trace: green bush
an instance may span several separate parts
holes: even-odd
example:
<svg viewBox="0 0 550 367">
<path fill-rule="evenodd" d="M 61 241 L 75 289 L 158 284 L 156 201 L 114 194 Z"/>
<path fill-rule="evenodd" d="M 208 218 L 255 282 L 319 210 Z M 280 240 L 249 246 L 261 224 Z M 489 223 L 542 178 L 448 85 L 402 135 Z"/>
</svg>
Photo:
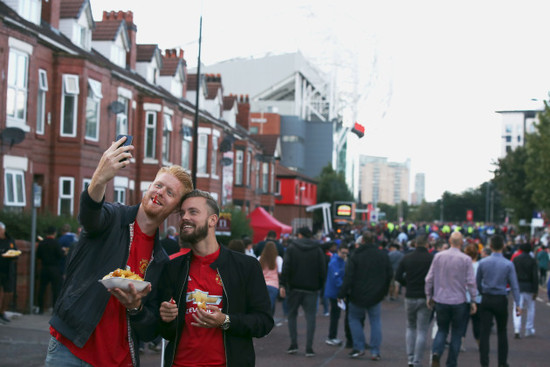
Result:
<svg viewBox="0 0 550 367">
<path fill-rule="evenodd" d="M 14 239 L 26 240 L 31 241 L 31 223 L 32 217 L 31 213 L 25 212 L 16 212 L 9 210 L 0 211 L 0 221 L 6 225 L 6 232 Z M 76 232 L 79 225 L 76 218 L 65 216 L 58 216 L 48 212 L 49 213 L 39 214 L 36 218 L 36 234 L 45 237 L 44 234 L 48 227 L 53 226 L 58 229 L 58 235 L 60 232 L 60 228 L 66 223 L 71 224 L 71 231 Z"/>
</svg>

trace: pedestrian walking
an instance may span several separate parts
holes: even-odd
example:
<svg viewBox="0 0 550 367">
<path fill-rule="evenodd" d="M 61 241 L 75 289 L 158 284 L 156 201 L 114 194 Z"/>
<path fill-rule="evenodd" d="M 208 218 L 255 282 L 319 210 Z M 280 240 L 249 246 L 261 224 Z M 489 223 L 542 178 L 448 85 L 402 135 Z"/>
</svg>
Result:
<svg viewBox="0 0 550 367">
<path fill-rule="evenodd" d="M 353 349 L 349 354 L 349 358 L 358 358 L 364 355 L 366 342 L 362 322 L 365 318 L 365 314 L 368 314 L 371 332 L 370 339 L 368 343 L 372 360 L 381 360 L 381 354 L 380 350 L 382 339 L 381 302 L 388 293 L 393 271 L 387 253 L 379 249 L 375 243 L 374 233 L 366 229 L 362 234 L 361 242 L 348 261 L 344 281 L 339 293 L 338 298 L 342 300 L 347 297 L 349 301 L 349 326 L 351 331 L 353 343 Z"/>
<path fill-rule="evenodd" d="M 296 354 L 298 350 L 297 329 L 298 308 L 301 306 L 305 314 L 307 329 L 305 356 L 310 357 L 315 356 L 313 345 L 316 322 L 317 302 L 320 291 L 325 282 L 327 269 L 325 256 L 319 243 L 312 239 L 312 231 L 307 227 L 301 227 L 298 232 L 298 238 L 291 240 L 284 257 L 280 291 L 281 297 L 288 297 L 288 325 L 290 340 L 290 345 L 287 351 L 288 354 Z"/>
<path fill-rule="evenodd" d="M 395 274 L 395 278 L 405 289 L 405 308 L 407 317 L 406 332 L 406 347 L 408 363 L 409 367 L 416 367 L 422 365 L 422 360 L 426 344 L 428 330 L 430 324 L 432 311 L 427 306 L 425 290 L 425 278 L 429 270 L 434 257 L 427 250 L 428 237 L 424 234 L 419 234 L 415 240 L 415 250 L 404 256 L 397 269 Z"/>
<path fill-rule="evenodd" d="M 507 285 L 511 286 L 513 296 L 516 303 L 516 314 L 521 314 L 520 301 L 520 292 L 517 277 L 513 263 L 503 256 L 504 241 L 501 235 L 493 235 L 490 239 L 490 246 L 493 253 L 479 262 L 476 278 L 477 285 L 482 297 L 480 308 L 480 362 L 482 367 L 489 366 L 489 352 L 490 346 L 489 341 L 493 320 L 495 319 L 497 328 L 498 350 L 498 367 L 508 367 L 507 361 L 508 353 L 507 327 L 508 311 L 508 294 Z"/>
<path fill-rule="evenodd" d="M 514 332 L 514 338 L 519 339 L 521 334 L 522 318 L 522 314 L 526 314 L 525 320 L 525 330 L 524 335 L 527 337 L 535 334 L 534 320 L 535 316 L 536 300 L 539 285 L 538 280 L 538 269 L 537 262 L 531 254 L 531 246 L 528 242 L 521 245 L 522 250 L 522 254 L 514 258 L 513 262 L 517 276 L 520 293 L 520 304 L 514 304 L 514 308 L 518 307 L 523 310 L 521 315 L 513 314 Z"/>
<path fill-rule="evenodd" d="M 539 272 L 539 283 L 541 287 L 545 286 L 547 282 L 547 276 L 548 268 L 550 260 L 550 250 L 548 246 L 543 246 L 537 254 L 536 258 L 537 260 Z"/>
<path fill-rule="evenodd" d="M 472 298 L 477 297 L 477 292 L 471 258 L 461 252 L 463 241 L 463 235 L 455 230 L 449 237 L 450 248 L 436 254 L 426 277 L 425 291 L 427 299 L 427 304 L 430 309 L 435 309 L 437 326 L 438 330 L 432 345 L 432 367 L 439 367 L 441 357 L 445 349 L 446 338 L 450 330 L 451 336 L 446 365 L 448 367 L 456 367 L 461 345 L 461 341 L 465 323 L 467 322 L 469 313 L 474 313 L 477 305 L 473 301 L 469 306 L 465 292 L 469 291 Z"/>
<path fill-rule="evenodd" d="M 336 346 L 340 346 L 342 342 L 337 336 L 339 321 L 342 309 L 338 302 L 338 293 L 343 283 L 345 272 L 346 261 L 349 253 L 349 250 L 344 242 L 341 242 L 336 253 L 332 255 L 328 266 L 327 279 L 325 285 L 325 296 L 329 299 L 330 305 L 330 320 L 328 336 L 325 342 L 329 345 Z M 348 321 L 346 317 L 344 324 L 345 325 L 346 345 L 352 342 L 351 332 L 349 329 Z"/>
<path fill-rule="evenodd" d="M 39 314 L 44 313 L 44 299 L 48 285 L 51 285 L 52 303 L 52 307 L 55 305 L 62 285 L 62 277 L 61 264 L 65 255 L 56 237 L 56 228 L 52 226 L 46 230 L 45 237 L 38 245 L 36 256 L 41 262 L 40 283 L 38 298 Z"/>
</svg>

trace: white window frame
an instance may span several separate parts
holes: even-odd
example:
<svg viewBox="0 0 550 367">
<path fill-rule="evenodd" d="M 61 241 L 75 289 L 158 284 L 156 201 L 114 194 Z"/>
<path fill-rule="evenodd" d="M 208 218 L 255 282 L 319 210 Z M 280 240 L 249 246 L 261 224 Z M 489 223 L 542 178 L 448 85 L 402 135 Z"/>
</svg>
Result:
<svg viewBox="0 0 550 367">
<path fill-rule="evenodd" d="M 163 128 L 162 145 L 162 153 L 163 163 L 167 163 L 170 162 L 170 148 L 171 134 L 173 130 L 172 123 L 172 116 L 164 112 L 163 116 L 163 120 L 164 124 Z"/>
<path fill-rule="evenodd" d="M 246 186 L 249 187 L 250 187 L 251 181 L 251 169 L 252 151 L 250 150 L 247 151 L 246 160 L 247 158 L 246 165 Z"/>
<path fill-rule="evenodd" d="M 99 134 L 101 110 L 101 99 L 103 98 L 101 90 L 102 86 L 100 82 L 92 79 L 88 79 L 88 93 L 86 103 L 86 110 L 85 133 L 85 139 L 93 141 L 99 141 Z M 92 134 L 89 134 L 89 127 L 92 123 L 89 119 L 89 114 L 93 108 L 95 111 L 95 128 L 93 128 Z"/>
<path fill-rule="evenodd" d="M 7 126 L 11 126 L 23 128 L 26 132 L 30 130 L 26 124 L 27 118 L 28 93 L 29 73 L 29 68 L 30 54 L 24 50 L 18 48 L 10 47 L 9 54 L 7 85 L 7 103 L 6 107 L 7 119 Z M 24 64 L 19 64 L 22 60 Z M 22 115 L 17 112 L 22 111 Z"/>
<path fill-rule="evenodd" d="M 210 171 L 213 178 L 218 178 L 217 171 L 218 151 L 218 137 L 214 135 L 213 134 L 212 139 L 211 160 Z"/>
<path fill-rule="evenodd" d="M 45 130 L 46 116 L 46 92 L 48 91 L 48 87 L 47 74 L 46 70 L 40 69 L 38 71 L 38 80 L 37 103 L 37 110 L 36 133 L 39 134 L 44 134 Z"/>
<path fill-rule="evenodd" d="M 40 25 L 41 7 L 41 0 L 19 0 L 19 9 L 18 14 L 23 18 L 37 25 Z"/>
<path fill-rule="evenodd" d="M 25 173 L 23 170 L 15 169 L 7 169 L 7 167 L 4 171 L 4 206 L 23 207 L 26 205 L 25 184 Z M 11 193 L 7 190 L 10 185 L 13 189 Z M 9 182 L 8 175 L 11 175 L 11 183 L 7 183 Z M 14 200 L 9 200 L 10 193 Z M 20 180 L 17 178 L 20 177 Z"/>
<path fill-rule="evenodd" d="M 119 94 L 117 101 L 123 104 L 124 108 L 122 112 L 118 113 L 116 116 L 116 124 L 115 131 L 117 136 L 121 134 L 128 134 L 129 128 L 129 120 L 128 116 L 129 114 L 130 98 L 128 98 Z"/>
<path fill-rule="evenodd" d="M 186 134 L 182 131 L 182 139 L 181 162 L 181 166 L 189 171 L 191 164 L 191 155 L 192 139 L 192 135 Z M 188 129 L 192 128 L 192 122 L 189 120 L 183 119 L 182 129 Z"/>
<path fill-rule="evenodd" d="M 77 133 L 78 109 L 79 83 L 79 76 L 71 74 L 64 74 L 62 77 L 62 87 L 61 112 L 60 131 L 60 135 L 66 137 L 76 137 Z M 72 121 L 65 121 L 66 118 L 65 113 L 65 106 L 69 98 L 74 99 L 73 109 L 72 114 Z M 71 125 L 70 127 L 70 131 L 65 129 L 66 122 Z"/>
<path fill-rule="evenodd" d="M 146 111 L 145 121 L 144 148 L 144 159 L 156 159 L 156 142 L 157 120 L 157 111 Z M 148 146 L 150 140 L 151 144 L 151 152 L 148 151 Z M 148 136 L 150 132 L 153 136 Z"/>
<path fill-rule="evenodd" d="M 207 168 L 208 148 L 208 134 L 199 134 L 198 137 L 197 161 L 197 174 L 202 174 L 203 176 L 208 174 Z"/>
<path fill-rule="evenodd" d="M 82 189 L 81 193 L 82 192 L 87 189 L 87 188 L 91 183 L 91 177 L 90 179 L 86 178 L 84 179 L 83 180 L 82 185 Z"/>
<path fill-rule="evenodd" d="M 269 191 L 269 163 L 267 162 L 263 162 L 262 165 L 262 192 L 264 193 L 268 193 Z"/>
<path fill-rule="evenodd" d="M 114 202 L 117 202 L 122 204 L 126 204 L 126 187 L 119 186 L 115 186 L 114 189 Z"/>
<path fill-rule="evenodd" d="M 273 192 L 275 189 L 275 167 L 274 163 L 272 163 L 268 166 L 270 166 L 270 174 L 269 172 L 270 178 L 270 192 Z"/>
<path fill-rule="evenodd" d="M 256 165 L 255 163 L 256 168 L 255 183 L 255 189 L 260 189 L 260 173 L 261 165 L 259 160 L 256 160 Z"/>
<path fill-rule="evenodd" d="M 62 201 L 65 200 L 69 200 L 69 211 L 68 215 L 73 215 L 74 207 L 74 184 L 75 180 L 74 177 L 61 176 L 59 179 L 58 202 L 57 215 L 61 215 L 66 213 L 61 213 Z M 63 193 L 64 186 L 64 182 L 69 182 L 70 193 Z"/>
<path fill-rule="evenodd" d="M 244 150 L 239 149 L 235 149 L 235 185 L 242 186 L 243 184 L 243 168 Z"/>
</svg>

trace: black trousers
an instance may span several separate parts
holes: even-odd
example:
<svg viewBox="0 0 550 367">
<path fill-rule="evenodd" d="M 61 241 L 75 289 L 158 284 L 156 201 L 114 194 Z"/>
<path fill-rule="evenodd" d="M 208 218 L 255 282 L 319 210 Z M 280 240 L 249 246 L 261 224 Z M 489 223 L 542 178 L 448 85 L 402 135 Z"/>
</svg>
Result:
<svg viewBox="0 0 550 367">
<path fill-rule="evenodd" d="M 490 350 L 489 340 L 493 318 L 493 316 L 496 322 L 498 343 L 498 366 L 505 366 L 507 363 L 508 348 L 507 331 L 508 307 L 508 298 L 504 295 L 493 295 L 483 294 L 479 312 L 480 316 L 480 362 L 482 366 L 489 366 L 489 348 Z"/>
<path fill-rule="evenodd" d="M 339 320 L 341 314 L 341 310 L 337 303 L 337 299 L 333 298 L 330 298 L 330 319 L 328 339 L 333 339 L 337 338 L 337 335 Z M 348 314 L 349 313 L 345 312 L 344 322 L 344 326 L 346 338 L 346 341 L 349 341 L 351 345 L 352 338 L 348 323 Z"/>
<path fill-rule="evenodd" d="M 62 277 L 61 272 L 59 266 L 47 266 L 42 269 L 40 276 L 40 285 L 38 299 L 39 306 L 40 312 L 44 312 L 44 299 L 48 284 L 51 284 L 52 296 L 52 307 L 54 306 L 60 292 L 62 283 Z"/>
</svg>

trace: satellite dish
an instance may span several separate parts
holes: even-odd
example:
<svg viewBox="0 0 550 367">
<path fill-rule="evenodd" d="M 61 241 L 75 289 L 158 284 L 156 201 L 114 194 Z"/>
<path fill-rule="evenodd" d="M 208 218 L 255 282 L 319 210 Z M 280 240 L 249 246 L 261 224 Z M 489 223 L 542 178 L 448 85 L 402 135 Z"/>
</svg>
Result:
<svg viewBox="0 0 550 367">
<path fill-rule="evenodd" d="M 221 165 L 224 166 L 228 166 L 232 164 L 233 162 L 233 160 L 231 158 L 225 157 L 221 159 Z"/>
<path fill-rule="evenodd" d="M 122 103 L 118 101 L 113 101 L 109 106 L 108 108 L 112 113 L 117 114 L 123 112 L 125 108 L 125 105 Z"/>
<path fill-rule="evenodd" d="M 2 145 L 7 144 L 9 144 L 10 148 L 15 144 L 21 143 L 24 139 L 25 137 L 25 133 L 22 129 L 14 127 L 9 127 L 5 129 L 0 133 L 0 134 L 2 142 Z"/>
</svg>

